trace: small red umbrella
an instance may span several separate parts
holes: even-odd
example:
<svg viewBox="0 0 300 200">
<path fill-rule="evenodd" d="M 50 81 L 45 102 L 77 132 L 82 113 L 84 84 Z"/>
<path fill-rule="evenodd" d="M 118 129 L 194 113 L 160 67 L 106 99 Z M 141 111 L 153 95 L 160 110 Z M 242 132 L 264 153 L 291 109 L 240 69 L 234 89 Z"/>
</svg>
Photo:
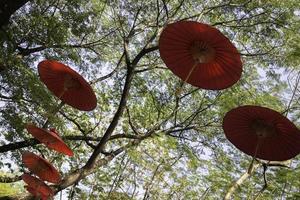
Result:
<svg viewBox="0 0 300 200">
<path fill-rule="evenodd" d="M 167 25 L 166 27 L 162 32 L 159 41 L 159 50 L 162 59 L 170 70 L 184 81 L 200 88 L 207 89 L 218 90 L 227 88 L 231 86 L 239 80 L 242 72 L 242 64 L 239 53 L 233 44 L 220 31 L 213 27 L 206 24 L 190 21 L 180 21 Z"/>
<path fill-rule="evenodd" d="M 51 60 L 44 60 L 38 64 L 38 70 L 40 77 L 41 81 L 45 84 L 50 91 L 65 103 L 77 109 L 85 111 L 90 111 L 94 109 L 97 104 L 97 100 L 95 94 L 90 86 L 82 76 L 69 67 L 59 62 Z"/>
<path fill-rule="evenodd" d="M 22 155 L 22 161 L 27 168 L 33 173 L 43 180 L 46 181 L 53 183 L 58 183 L 61 181 L 61 177 L 57 170 L 46 160 L 43 158 L 33 153 L 29 152 L 24 152 Z"/>
<path fill-rule="evenodd" d="M 50 197 L 54 195 L 54 193 L 52 189 L 42 181 L 39 179 L 28 174 L 23 174 L 22 177 L 23 181 L 28 185 L 26 186 L 25 186 L 28 191 L 35 196 L 40 197 L 44 197 L 45 199 L 49 199 L 47 198 Z"/>
<path fill-rule="evenodd" d="M 48 131 L 44 129 L 39 128 L 32 124 L 27 124 L 26 127 L 27 131 L 32 135 L 39 141 L 42 143 L 43 143 L 48 147 L 57 151 L 65 154 L 71 156 L 73 156 L 73 152 L 72 151 L 64 142 L 58 135 L 55 129 L 50 129 L 50 131 Z"/>
<path fill-rule="evenodd" d="M 256 157 L 264 160 L 273 161 L 282 161 L 291 159 L 300 153 L 300 133 L 296 126 L 285 117 L 273 110 L 263 107 L 246 105 L 248 106 L 241 106 L 233 109 L 226 114 L 223 120 L 223 129 L 228 140 L 243 152 L 256 158 Z"/>
</svg>

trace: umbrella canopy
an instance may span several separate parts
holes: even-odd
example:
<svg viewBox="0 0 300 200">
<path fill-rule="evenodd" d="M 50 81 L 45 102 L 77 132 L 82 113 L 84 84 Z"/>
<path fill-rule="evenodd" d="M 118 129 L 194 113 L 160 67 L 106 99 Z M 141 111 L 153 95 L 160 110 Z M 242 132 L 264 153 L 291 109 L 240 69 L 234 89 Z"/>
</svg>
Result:
<svg viewBox="0 0 300 200">
<path fill-rule="evenodd" d="M 58 183 L 61 181 L 61 177 L 57 170 L 46 160 L 43 158 L 33 153 L 29 152 L 24 152 L 22 155 L 22 161 L 27 168 L 34 174 L 36 175 L 43 180 L 46 181 L 53 183 Z"/>
<path fill-rule="evenodd" d="M 49 130 L 51 131 L 44 130 L 46 129 L 39 128 L 32 124 L 27 124 L 26 127 L 27 131 L 34 137 L 39 141 L 44 144 L 51 149 L 53 149 L 69 156 L 73 156 L 73 152 L 72 151 L 64 142 L 58 135 L 54 128 Z"/>
<path fill-rule="evenodd" d="M 279 113 L 268 108 L 257 106 L 252 106 L 248 105 L 235 108 L 228 112 L 223 119 L 223 129 L 228 140 L 241 151 L 247 154 L 264 160 L 273 161 L 282 161 L 290 159 L 300 153 L 300 133 L 296 126 L 285 117 Z"/>
<path fill-rule="evenodd" d="M 42 197 L 47 197 L 44 199 L 48 199 L 47 198 L 54 195 L 54 193 L 52 189 L 42 181 L 39 179 L 28 174 L 23 174 L 22 177 L 23 181 L 28 185 L 26 186 L 25 186 L 28 191 L 35 196 Z"/>
<path fill-rule="evenodd" d="M 95 94 L 90 86 L 84 78 L 72 69 L 65 65 L 56 61 L 50 60 L 44 60 L 38 64 L 38 70 L 41 80 L 47 87 L 51 92 L 65 103 L 77 109 L 85 111 L 90 111 L 94 109 L 97 104 L 97 100 Z"/>
<path fill-rule="evenodd" d="M 219 31 L 215 28 L 206 24 L 190 21 L 180 21 L 167 25 L 166 27 L 162 32 L 159 41 L 159 49 L 162 60 L 163 60 L 168 68 L 176 75 L 186 82 L 194 86 L 205 89 L 218 90 L 230 87 L 240 79 L 242 71 L 242 64 L 239 53 L 233 44 Z"/>
<path fill-rule="evenodd" d="M 35 197 L 40 198 L 42 200 L 48 200 L 50 196 L 46 196 L 42 195 L 39 191 L 35 190 L 36 189 L 28 186 L 25 186 L 26 190 L 30 193 Z"/>
</svg>

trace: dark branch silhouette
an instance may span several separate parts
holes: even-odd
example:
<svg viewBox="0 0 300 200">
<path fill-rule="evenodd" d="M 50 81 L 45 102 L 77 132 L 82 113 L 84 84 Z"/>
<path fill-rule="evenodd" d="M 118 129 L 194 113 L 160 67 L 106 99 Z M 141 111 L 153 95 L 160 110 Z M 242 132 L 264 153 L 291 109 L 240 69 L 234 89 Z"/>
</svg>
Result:
<svg viewBox="0 0 300 200">
<path fill-rule="evenodd" d="M 9 24 L 9 21 L 11 17 L 17 10 L 23 6 L 28 2 L 31 0 L 1 0 L 0 3 L 0 27 L 3 28 L 4 26 Z"/>
</svg>

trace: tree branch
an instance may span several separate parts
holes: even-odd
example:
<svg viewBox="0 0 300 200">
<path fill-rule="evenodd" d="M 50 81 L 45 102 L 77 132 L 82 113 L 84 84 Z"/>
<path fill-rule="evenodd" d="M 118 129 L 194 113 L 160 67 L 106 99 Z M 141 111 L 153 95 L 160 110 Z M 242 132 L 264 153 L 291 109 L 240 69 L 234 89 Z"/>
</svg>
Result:
<svg viewBox="0 0 300 200">
<path fill-rule="evenodd" d="M 238 180 L 237 180 L 233 183 L 231 187 L 230 187 L 225 195 L 224 200 L 230 200 L 230 198 L 236 190 L 247 178 L 251 176 L 256 169 L 260 166 L 261 166 L 261 163 L 256 163 L 256 165 L 255 163 L 250 171 L 250 172 L 249 174 L 247 170 Z"/>
<path fill-rule="evenodd" d="M 105 145 L 109 139 L 118 123 L 125 109 L 128 97 L 131 84 L 134 74 L 134 70 L 141 58 L 148 53 L 158 49 L 158 47 L 153 47 L 147 48 L 148 44 L 155 39 L 157 32 L 156 30 L 149 40 L 143 48 L 136 56 L 133 60 L 134 61 L 130 62 L 128 53 L 126 46 L 126 42 L 128 42 L 129 41 L 125 41 L 125 46 L 124 50 L 127 67 L 127 73 L 125 82 L 120 102 L 117 110 L 109 126 L 98 144 L 95 149 L 87 163 L 86 162 L 85 168 L 90 169 L 88 168 L 93 168 L 94 165 L 98 156 L 104 149 Z"/>
<path fill-rule="evenodd" d="M 0 178 L 0 183 L 9 183 L 16 182 L 20 180 L 21 180 L 21 176 L 13 176 L 1 175 Z"/>
<path fill-rule="evenodd" d="M 0 146 L 0 153 L 4 153 L 9 151 L 13 151 L 19 149 L 31 146 L 32 147 L 41 143 L 37 140 L 32 138 L 33 139 L 30 139 L 18 142 L 6 144 L 7 145 Z M 93 137 L 81 135 L 73 135 L 69 136 L 63 136 L 62 138 L 63 140 L 80 141 L 100 141 L 101 139 L 101 137 Z M 113 135 L 108 139 L 111 140 L 124 138 L 131 139 L 140 139 L 141 137 L 135 135 L 125 134 L 115 134 L 117 135 Z"/>
</svg>

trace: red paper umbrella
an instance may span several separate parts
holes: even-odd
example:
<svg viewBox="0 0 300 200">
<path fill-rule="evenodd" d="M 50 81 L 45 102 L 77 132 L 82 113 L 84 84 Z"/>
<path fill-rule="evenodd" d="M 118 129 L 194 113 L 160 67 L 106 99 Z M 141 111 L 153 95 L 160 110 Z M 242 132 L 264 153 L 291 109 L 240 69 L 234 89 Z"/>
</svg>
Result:
<svg viewBox="0 0 300 200">
<path fill-rule="evenodd" d="M 46 198 L 54 195 L 54 193 L 51 188 L 42 181 L 39 179 L 32 176 L 28 174 L 23 174 L 22 177 L 23 181 L 27 184 L 29 185 L 25 187 L 29 192 L 35 196 L 43 197 L 47 197 Z"/>
<path fill-rule="evenodd" d="M 50 129 L 50 131 L 43 129 L 37 127 L 32 124 L 27 124 L 26 128 L 28 132 L 32 135 L 39 141 L 42 143 L 43 143 L 48 147 L 57 151 L 65 154 L 71 156 L 73 156 L 73 152 L 72 151 L 64 142 L 58 135 L 55 130 L 56 129 Z"/>
<path fill-rule="evenodd" d="M 69 105 L 80 110 L 86 111 L 90 111 L 94 109 L 97 104 L 96 97 L 91 87 L 85 80 L 83 77 L 69 67 L 63 64 L 56 61 L 48 60 L 44 60 L 38 64 L 38 71 L 41 79 L 50 91 L 64 102 Z"/>
<path fill-rule="evenodd" d="M 159 42 L 159 49 L 161 57 L 167 66 L 172 72 L 183 80 L 199 88 L 217 90 L 228 88 L 239 80 L 242 72 L 242 63 L 240 57 L 240 55 L 234 45 L 218 30 L 206 24 L 190 21 L 182 21 L 167 25 L 161 34 Z"/>
<path fill-rule="evenodd" d="M 46 181 L 53 183 L 58 183 L 61 181 L 61 177 L 57 170 L 46 160 L 43 158 L 30 152 L 24 152 L 22 155 L 22 160 L 25 166 L 33 173 L 43 180 Z"/>
<path fill-rule="evenodd" d="M 223 122 L 223 127 L 225 134 L 229 141 L 246 154 L 262 159 L 272 161 L 282 161 L 290 159 L 300 153 L 300 133 L 296 126 L 286 118 L 279 113 L 268 108 L 256 106 L 243 106 L 230 110 L 225 116 Z"/>
</svg>

